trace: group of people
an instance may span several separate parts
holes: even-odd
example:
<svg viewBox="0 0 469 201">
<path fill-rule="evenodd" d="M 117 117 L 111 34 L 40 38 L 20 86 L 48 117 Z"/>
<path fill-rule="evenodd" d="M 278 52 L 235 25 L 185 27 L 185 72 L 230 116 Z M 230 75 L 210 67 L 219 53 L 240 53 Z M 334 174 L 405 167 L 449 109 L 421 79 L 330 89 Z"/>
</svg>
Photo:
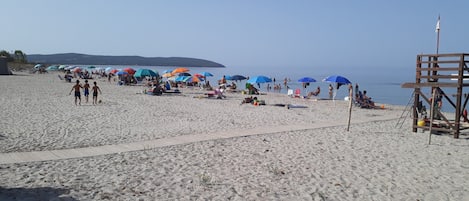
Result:
<svg viewBox="0 0 469 201">
<path fill-rule="evenodd" d="M 101 93 L 102 93 L 100 89 L 97 85 L 97 81 L 93 82 L 94 86 L 92 87 L 88 84 L 88 80 L 85 80 L 85 84 L 83 86 L 80 84 L 80 80 L 76 80 L 76 84 L 74 85 L 70 91 L 69 95 L 71 95 L 72 91 L 74 91 L 75 103 L 75 105 L 81 105 L 81 89 L 83 89 L 85 98 L 86 98 L 86 102 L 88 102 L 88 100 L 90 89 L 91 87 L 93 98 L 93 105 L 99 104 L 98 103 L 98 92 Z"/>
<path fill-rule="evenodd" d="M 367 95 L 367 91 L 365 89 L 363 92 L 359 90 L 359 88 L 358 84 L 355 84 L 355 100 L 358 105 L 363 108 L 375 108 L 375 104 L 373 100 L 372 102 L 372 98 Z M 352 90 L 352 85 L 349 85 L 349 90 Z"/>
</svg>

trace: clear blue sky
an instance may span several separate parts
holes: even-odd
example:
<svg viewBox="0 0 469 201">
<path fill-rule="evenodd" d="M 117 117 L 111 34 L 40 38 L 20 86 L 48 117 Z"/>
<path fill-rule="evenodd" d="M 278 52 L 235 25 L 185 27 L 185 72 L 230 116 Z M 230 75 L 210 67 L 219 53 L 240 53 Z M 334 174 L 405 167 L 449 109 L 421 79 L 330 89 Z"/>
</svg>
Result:
<svg viewBox="0 0 469 201">
<path fill-rule="evenodd" d="M 27 54 L 78 53 L 101 55 L 136 55 L 150 57 L 167 57 L 176 56 L 206 59 L 221 63 L 228 67 L 245 66 L 277 67 L 310 66 L 341 66 L 370 68 L 414 65 L 415 55 L 421 53 L 434 53 L 436 49 L 436 38 L 435 27 L 438 15 L 441 14 L 441 38 L 440 53 L 459 52 L 469 52 L 469 0 L 440 1 L 434 0 L 419 1 L 407 0 L 373 0 L 343 1 L 287 0 L 142 0 L 133 1 L 115 0 L 14 0 L 2 1 L 0 16 L 3 25 L 0 35 L 0 50 L 21 50 Z"/>
</svg>

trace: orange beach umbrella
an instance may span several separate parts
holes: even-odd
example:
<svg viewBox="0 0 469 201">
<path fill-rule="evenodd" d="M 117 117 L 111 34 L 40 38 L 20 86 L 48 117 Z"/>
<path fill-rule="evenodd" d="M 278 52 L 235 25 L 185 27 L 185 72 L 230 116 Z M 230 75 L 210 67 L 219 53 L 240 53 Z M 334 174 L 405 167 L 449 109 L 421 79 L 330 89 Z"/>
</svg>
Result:
<svg viewBox="0 0 469 201">
<path fill-rule="evenodd" d="M 189 69 L 182 67 L 174 69 L 171 73 L 174 74 L 188 72 L 189 70 Z"/>
</svg>

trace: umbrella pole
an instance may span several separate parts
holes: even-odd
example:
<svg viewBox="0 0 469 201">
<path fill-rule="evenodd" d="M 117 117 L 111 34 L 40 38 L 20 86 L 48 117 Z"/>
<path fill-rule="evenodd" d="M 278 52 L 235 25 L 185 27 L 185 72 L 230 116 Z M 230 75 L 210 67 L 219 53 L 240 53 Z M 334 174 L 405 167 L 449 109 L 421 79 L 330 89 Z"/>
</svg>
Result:
<svg viewBox="0 0 469 201">
<path fill-rule="evenodd" d="M 347 131 L 349 131 L 351 120 L 352 106 L 352 102 L 353 98 L 352 97 L 353 93 L 353 89 L 350 89 L 349 92 L 349 109 L 348 122 Z"/>
</svg>

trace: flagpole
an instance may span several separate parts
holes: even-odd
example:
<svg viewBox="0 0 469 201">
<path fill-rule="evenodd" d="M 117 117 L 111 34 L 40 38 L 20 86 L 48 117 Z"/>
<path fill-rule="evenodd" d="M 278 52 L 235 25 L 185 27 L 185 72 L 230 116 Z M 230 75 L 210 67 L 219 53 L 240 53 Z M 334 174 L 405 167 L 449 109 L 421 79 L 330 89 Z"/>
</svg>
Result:
<svg viewBox="0 0 469 201">
<path fill-rule="evenodd" d="M 437 37 L 437 42 L 436 53 L 438 56 L 439 51 L 439 47 L 440 33 L 440 16 L 439 14 L 437 23 L 436 27 Z"/>
</svg>

